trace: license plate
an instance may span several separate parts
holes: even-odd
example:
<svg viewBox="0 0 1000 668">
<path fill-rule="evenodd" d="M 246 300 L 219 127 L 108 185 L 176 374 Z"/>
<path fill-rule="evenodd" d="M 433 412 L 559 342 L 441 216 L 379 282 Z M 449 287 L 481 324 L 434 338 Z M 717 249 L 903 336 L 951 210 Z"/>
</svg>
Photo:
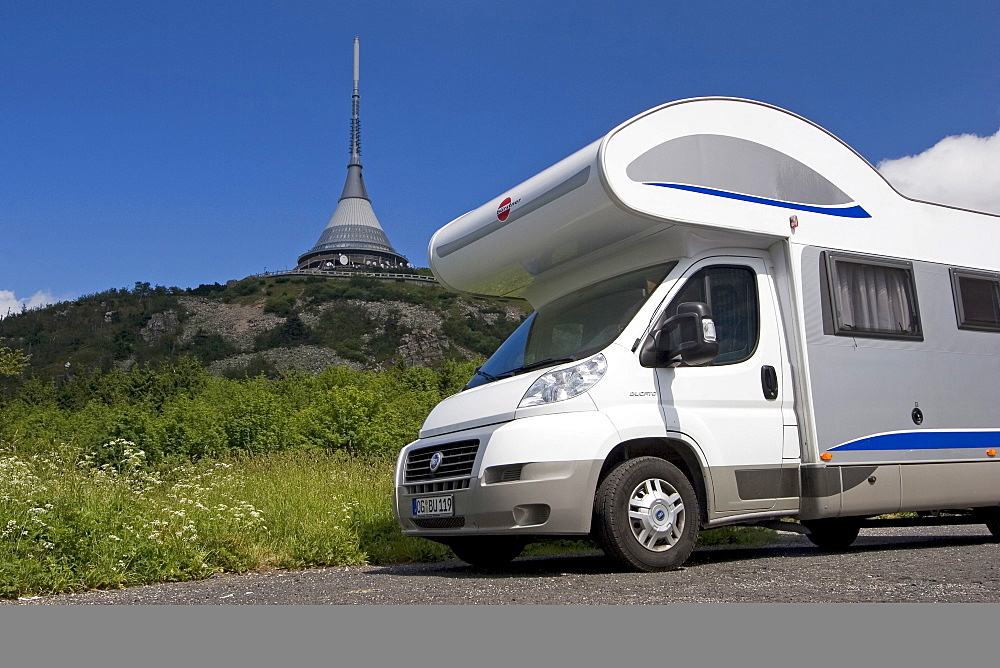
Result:
<svg viewBox="0 0 1000 668">
<path fill-rule="evenodd" d="M 419 517 L 448 516 L 453 516 L 453 495 L 416 498 L 412 499 L 413 517 Z"/>
</svg>

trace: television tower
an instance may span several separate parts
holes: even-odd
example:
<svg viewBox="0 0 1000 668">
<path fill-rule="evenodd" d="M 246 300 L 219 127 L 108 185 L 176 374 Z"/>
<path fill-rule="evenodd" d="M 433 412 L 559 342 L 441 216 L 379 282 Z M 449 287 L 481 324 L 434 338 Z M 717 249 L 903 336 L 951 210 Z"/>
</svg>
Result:
<svg viewBox="0 0 1000 668">
<path fill-rule="evenodd" d="M 326 270 L 365 269 L 385 270 L 410 267 L 407 258 L 396 252 L 375 215 L 362 178 L 362 166 L 360 158 L 359 81 L 359 38 L 354 37 L 354 58 L 350 152 L 346 182 L 334 212 L 314 247 L 299 257 L 296 269 Z"/>
</svg>

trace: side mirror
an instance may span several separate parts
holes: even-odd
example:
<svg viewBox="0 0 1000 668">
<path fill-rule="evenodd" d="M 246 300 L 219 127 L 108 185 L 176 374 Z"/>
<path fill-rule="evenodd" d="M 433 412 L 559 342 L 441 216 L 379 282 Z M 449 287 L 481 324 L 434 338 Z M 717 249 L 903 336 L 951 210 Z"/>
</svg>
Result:
<svg viewBox="0 0 1000 668">
<path fill-rule="evenodd" d="M 719 347 L 710 307 L 702 302 L 684 302 L 679 305 L 676 314 L 657 324 L 643 345 L 640 351 L 640 364 L 645 367 L 663 368 L 676 366 L 683 362 L 689 365 L 703 365 L 709 363 L 718 355 Z"/>
</svg>

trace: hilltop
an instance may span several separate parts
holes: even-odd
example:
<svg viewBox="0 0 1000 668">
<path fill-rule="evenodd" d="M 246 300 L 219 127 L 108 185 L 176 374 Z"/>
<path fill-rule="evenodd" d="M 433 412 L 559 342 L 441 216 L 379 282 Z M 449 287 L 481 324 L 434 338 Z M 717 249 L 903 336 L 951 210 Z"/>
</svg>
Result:
<svg viewBox="0 0 1000 668">
<path fill-rule="evenodd" d="M 256 277 L 187 289 L 138 283 L 132 288 L 112 289 L 43 308 L 11 315 L 0 321 L 0 345 L 32 355 L 26 375 L 63 380 L 81 371 L 105 371 L 173 361 L 187 354 L 195 357 L 215 375 L 236 378 L 265 374 L 271 377 L 290 370 L 315 372 L 336 364 L 358 369 L 381 369 L 391 365 L 438 366 L 443 359 L 460 360 L 489 356 L 530 311 L 525 303 L 514 300 L 489 299 L 457 294 L 439 285 L 377 279 L 361 275 L 347 279 L 312 276 Z"/>
</svg>

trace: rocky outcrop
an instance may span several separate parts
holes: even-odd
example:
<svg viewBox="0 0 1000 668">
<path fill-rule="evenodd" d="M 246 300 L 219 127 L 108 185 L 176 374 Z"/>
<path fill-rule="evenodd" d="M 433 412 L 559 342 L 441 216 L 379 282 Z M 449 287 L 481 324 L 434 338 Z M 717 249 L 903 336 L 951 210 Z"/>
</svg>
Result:
<svg viewBox="0 0 1000 668">
<path fill-rule="evenodd" d="M 226 375 L 233 372 L 238 372 L 258 366 L 262 363 L 269 365 L 281 372 L 294 371 L 317 373 L 330 366 L 347 366 L 354 369 L 363 369 L 364 365 L 340 357 L 330 349 L 317 346 L 299 346 L 290 348 L 278 348 L 252 353 L 244 353 L 213 362 L 208 366 L 212 375 Z"/>
<path fill-rule="evenodd" d="M 263 312 L 264 300 L 245 305 L 236 303 L 228 303 L 196 297 L 181 297 L 178 302 L 187 311 L 184 326 L 179 338 L 182 343 L 188 342 L 199 332 L 209 332 L 218 334 L 241 350 L 251 351 L 258 335 L 283 323 L 285 319 L 275 315 Z"/>
<path fill-rule="evenodd" d="M 154 315 L 141 333 L 146 342 L 180 328 L 179 343 L 189 343 L 197 334 L 216 333 L 242 352 L 210 363 L 209 367 L 213 374 L 224 375 L 265 366 L 282 371 L 317 372 L 330 365 L 345 365 L 354 368 L 374 368 L 380 365 L 374 360 L 361 362 L 344 358 L 330 348 L 314 345 L 281 346 L 265 350 L 255 350 L 259 335 L 283 327 L 288 318 L 264 312 L 264 299 L 248 303 L 229 303 L 197 297 L 183 297 L 178 300 L 185 314 L 179 320 L 176 312 L 170 311 Z M 347 305 L 363 308 L 374 322 L 375 331 L 364 337 L 366 341 L 394 321 L 405 331 L 393 358 L 382 365 L 401 359 L 408 365 L 434 366 L 447 356 L 473 358 L 476 354 L 453 341 L 442 332 L 444 321 L 442 314 L 427 306 L 392 300 L 374 301 L 350 299 L 306 308 L 300 303 L 296 303 L 295 314 L 308 327 L 318 327 L 324 312 Z M 464 318 L 493 324 L 501 317 L 519 321 L 526 313 L 514 305 L 479 304 L 458 298 L 455 302 Z"/>
<path fill-rule="evenodd" d="M 417 329 L 403 336 L 401 345 L 396 352 L 408 366 L 427 366 L 435 364 L 444 358 L 449 349 L 450 343 L 446 338 L 432 331 Z M 470 352 L 464 351 L 467 357 L 473 356 Z"/>
<path fill-rule="evenodd" d="M 177 312 L 173 310 L 169 310 L 161 313 L 157 313 L 150 317 L 146 324 L 140 331 L 140 335 L 145 342 L 149 343 L 177 330 L 179 326 L 179 320 Z M 110 323 L 110 317 L 105 313 L 105 321 Z"/>
</svg>

